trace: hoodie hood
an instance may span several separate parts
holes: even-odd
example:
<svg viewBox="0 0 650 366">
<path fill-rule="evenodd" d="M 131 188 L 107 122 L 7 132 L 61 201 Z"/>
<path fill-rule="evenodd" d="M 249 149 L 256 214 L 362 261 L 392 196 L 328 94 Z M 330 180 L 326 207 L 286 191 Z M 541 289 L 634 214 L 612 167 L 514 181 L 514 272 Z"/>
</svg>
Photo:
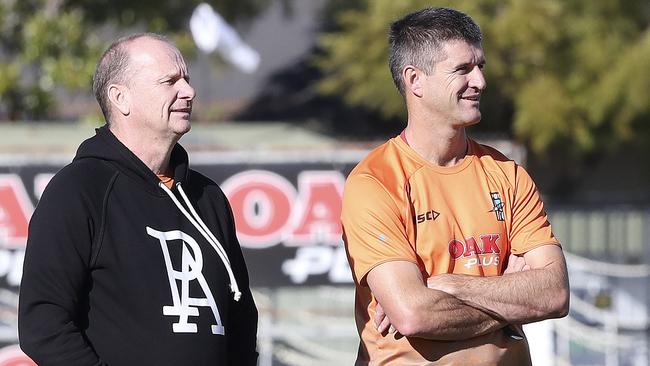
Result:
<svg viewBox="0 0 650 366">
<path fill-rule="evenodd" d="M 228 273 L 232 292 L 235 300 L 239 301 L 241 293 L 227 254 L 223 246 L 198 214 L 181 185 L 189 183 L 188 154 L 178 143 L 174 146 L 170 159 L 170 169 L 174 174 L 174 185 L 183 202 L 168 188 L 158 178 L 140 159 L 115 137 L 106 125 L 96 129 L 96 135 L 84 141 L 80 146 L 73 161 L 85 159 L 98 159 L 108 162 L 125 174 L 139 182 L 143 188 L 151 193 L 161 196 L 168 195 L 177 208 L 205 239 L 210 244 L 222 261 Z"/>
<path fill-rule="evenodd" d="M 96 135 L 84 141 L 77 150 L 74 161 L 85 159 L 97 159 L 106 161 L 110 163 L 125 174 L 134 178 L 145 185 L 148 191 L 155 192 L 159 194 L 163 194 L 158 187 L 159 179 L 142 161 L 121 142 L 114 135 L 106 125 L 96 129 Z M 185 183 L 189 178 L 188 155 L 184 148 L 178 142 L 173 148 L 170 160 L 170 171 L 172 171 L 175 182 Z"/>
</svg>

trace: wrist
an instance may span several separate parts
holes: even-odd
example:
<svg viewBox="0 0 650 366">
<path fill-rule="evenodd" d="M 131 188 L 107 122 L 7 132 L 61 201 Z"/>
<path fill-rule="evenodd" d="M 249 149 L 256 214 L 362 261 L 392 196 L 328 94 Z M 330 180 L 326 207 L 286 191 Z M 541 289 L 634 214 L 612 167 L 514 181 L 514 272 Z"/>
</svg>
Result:
<svg viewBox="0 0 650 366">
<path fill-rule="evenodd" d="M 450 295 L 457 297 L 461 290 L 463 286 L 458 282 L 459 277 L 458 275 L 450 274 L 440 274 L 427 278 L 427 287 L 435 290 L 442 291 Z"/>
</svg>

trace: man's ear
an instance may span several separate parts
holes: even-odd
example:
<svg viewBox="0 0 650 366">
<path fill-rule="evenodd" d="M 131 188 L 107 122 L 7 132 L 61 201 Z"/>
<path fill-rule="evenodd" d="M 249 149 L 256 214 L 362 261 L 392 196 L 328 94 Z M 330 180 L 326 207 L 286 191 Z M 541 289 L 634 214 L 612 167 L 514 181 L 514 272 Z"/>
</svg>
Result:
<svg viewBox="0 0 650 366">
<path fill-rule="evenodd" d="M 423 78 L 424 74 L 422 70 L 412 65 L 406 65 L 402 71 L 402 77 L 404 81 L 405 94 L 411 94 L 417 97 L 422 97 L 423 93 Z"/>
<path fill-rule="evenodd" d="M 127 88 L 123 85 L 116 84 L 112 84 L 108 86 L 108 98 L 111 104 L 123 115 L 130 115 L 130 96 Z"/>
</svg>

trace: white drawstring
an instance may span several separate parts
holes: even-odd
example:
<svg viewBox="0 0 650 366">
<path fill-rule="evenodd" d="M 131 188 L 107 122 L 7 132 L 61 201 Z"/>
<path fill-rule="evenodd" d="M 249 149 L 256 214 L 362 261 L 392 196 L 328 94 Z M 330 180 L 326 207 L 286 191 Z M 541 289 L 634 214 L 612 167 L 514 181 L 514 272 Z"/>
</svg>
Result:
<svg viewBox="0 0 650 366">
<path fill-rule="evenodd" d="M 230 279 L 230 286 L 235 301 L 239 301 L 242 295 L 239 289 L 238 285 L 231 267 L 230 262 L 223 247 L 213 234 L 207 227 L 193 207 L 182 189 L 179 181 L 176 185 L 183 199 L 191 212 L 191 214 L 186 210 L 170 189 L 160 182 L 159 185 L 168 195 L 184 215 L 204 237 L 217 253 L 225 266 Z"/>
<path fill-rule="evenodd" d="M 217 243 L 215 250 L 220 250 L 223 257 L 227 260 L 229 265 L 230 265 L 229 259 L 226 255 L 225 251 L 211 231 L 209 230 L 207 226 L 200 217 L 191 204 L 182 187 L 178 182 L 177 187 L 186 205 L 189 209 L 194 218 L 195 218 L 203 229 L 210 237 L 214 243 Z"/>
<path fill-rule="evenodd" d="M 235 295 L 235 300 L 238 301 L 241 296 L 236 280 L 232 271 L 231 265 L 224 248 L 218 240 L 210 230 L 195 210 L 184 191 L 179 181 L 176 185 L 179 191 L 190 211 L 196 219 L 200 225 L 212 240 L 211 244 L 215 250 L 219 253 L 220 250 L 220 256 L 226 267 L 228 269 L 231 280 L 231 290 Z"/>
</svg>

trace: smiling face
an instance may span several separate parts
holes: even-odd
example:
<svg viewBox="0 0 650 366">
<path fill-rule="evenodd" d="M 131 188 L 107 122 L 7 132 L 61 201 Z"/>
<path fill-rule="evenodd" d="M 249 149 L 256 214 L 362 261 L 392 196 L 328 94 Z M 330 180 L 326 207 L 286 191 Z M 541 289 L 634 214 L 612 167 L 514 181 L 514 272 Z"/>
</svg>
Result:
<svg viewBox="0 0 650 366">
<path fill-rule="evenodd" d="M 485 61 L 481 45 L 473 45 L 463 41 L 451 41 L 444 44 L 442 50 L 446 57 L 436 63 L 429 75 L 422 73 L 422 79 L 421 83 L 422 89 L 421 102 L 427 113 L 435 118 L 456 127 L 464 127 L 478 123 L 482 117 L 479 109 L 480 97 L 486 86 L 485 80 L 482 71 Z"/>
<path fill-rule="evenodd" d="M 129 119 L 154 138 L 174 141 L 191 129 L 190 118 L 195 91 L 190 85 L 187 67 L 178 49 L 167 43 L 153 38 L 144 37 L 134 40 L 128 44 L 129 50 L 129 72 L 131 76 L 127 83 L 129 98 Z"/>
</svg>

